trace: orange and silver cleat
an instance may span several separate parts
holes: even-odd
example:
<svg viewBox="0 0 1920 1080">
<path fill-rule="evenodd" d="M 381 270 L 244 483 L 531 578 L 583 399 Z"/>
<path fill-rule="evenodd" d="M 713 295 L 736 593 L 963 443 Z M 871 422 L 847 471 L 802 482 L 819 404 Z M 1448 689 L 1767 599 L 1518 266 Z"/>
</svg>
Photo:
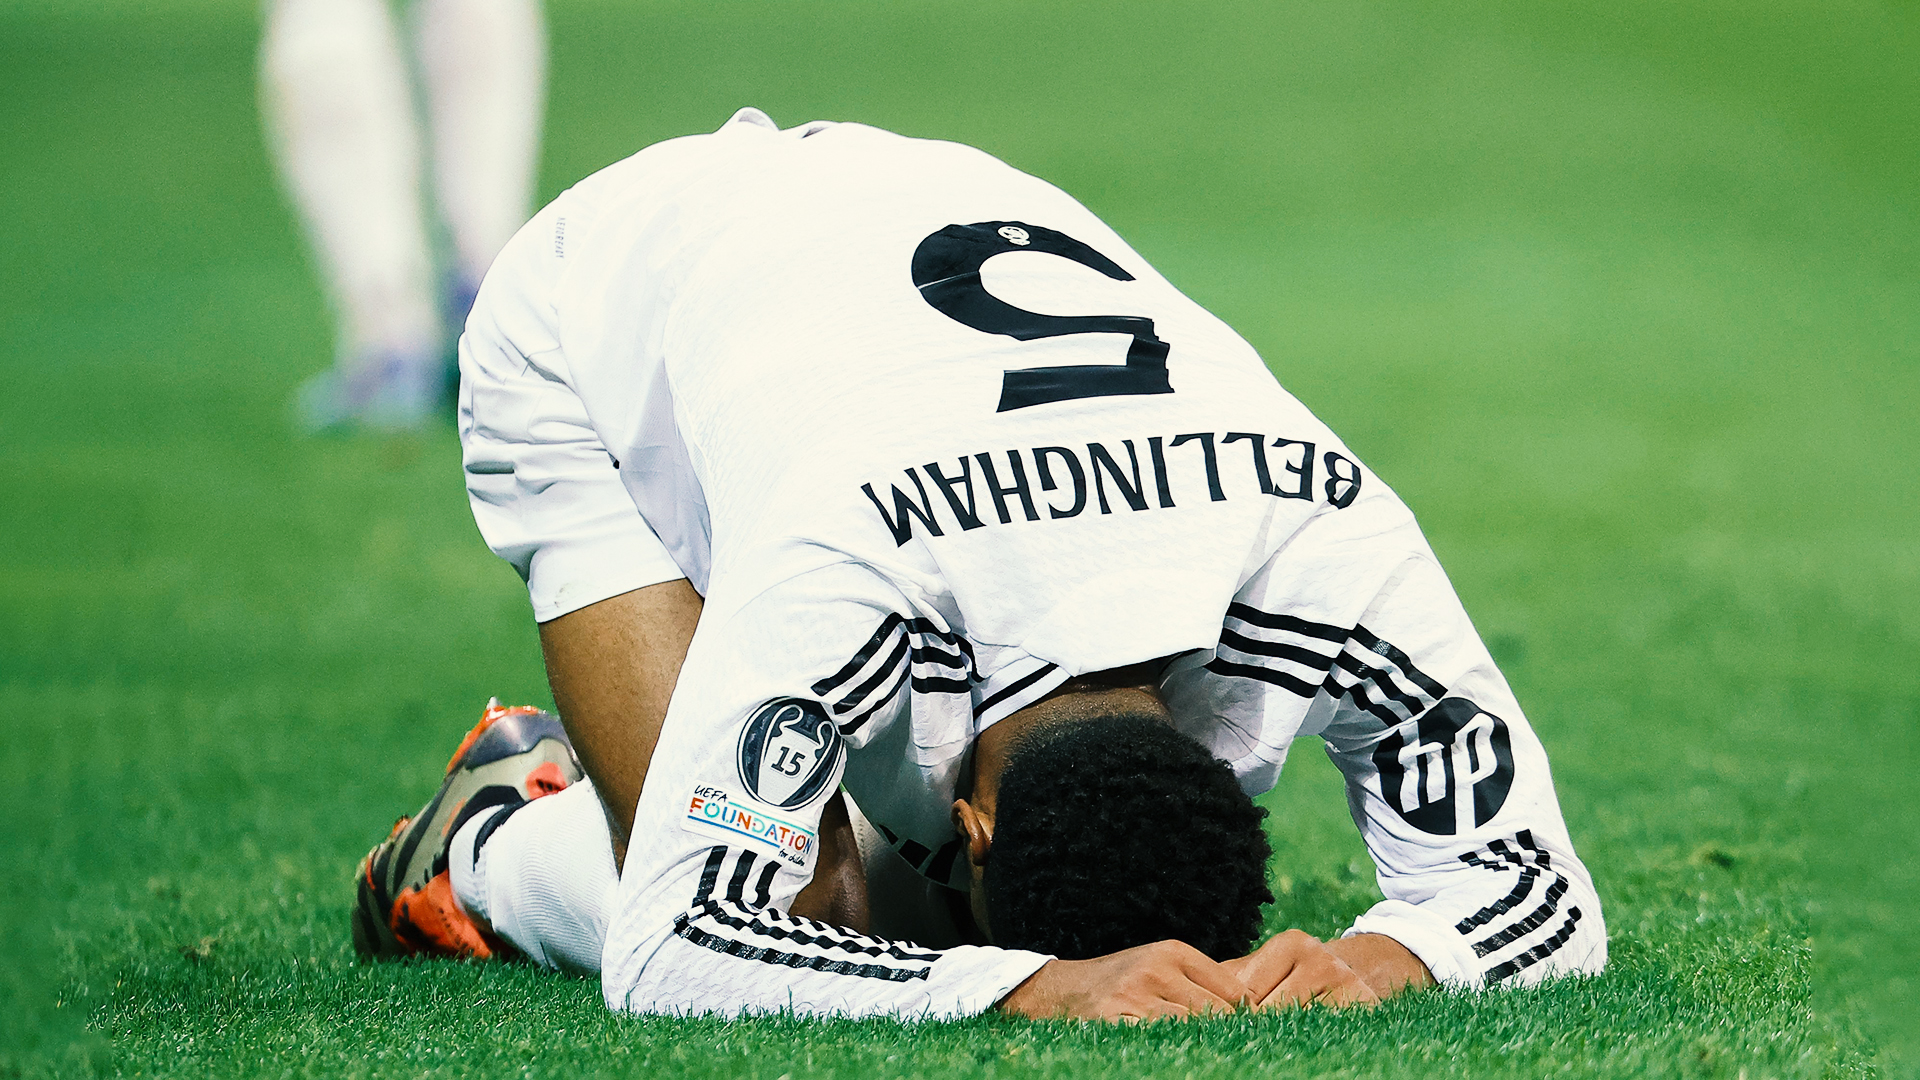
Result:
<svg viewBox="0 0 1920 1080">
<path fill-rule="evenodd" d="M 558 718 L 532 706 L 503 707 L 493 699 L 450 759 L 440 790 L 419 814 L 398 820 L 388 837 L 362 858 L 356 871 L 357 901 L 352 923 L 356 952 L 367 958 L 431 955 L 488 958 L 509 947 L 465 913 L 453 893 L 446 849 L 461 826 L 475 815 L 497 805 L 511 808 L 564 789 L 583 775 Z M 504 819 L 498 815 L 488 828 Z"/>
</svg>

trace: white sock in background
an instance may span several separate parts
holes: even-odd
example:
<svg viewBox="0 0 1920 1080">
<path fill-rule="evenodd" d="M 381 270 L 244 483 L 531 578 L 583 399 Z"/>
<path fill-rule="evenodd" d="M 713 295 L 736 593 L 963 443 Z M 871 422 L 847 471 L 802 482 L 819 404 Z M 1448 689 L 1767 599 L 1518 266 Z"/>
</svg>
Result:
<svg viewBox="0 0 1920 1080">
<path fill-rule="evenodd" d="M 450 873 L 455 896 L 468 912 L 490 923 L 496 933 L 541 965 L 579 973 L 598 973 L 618 879 L 605 815 L 591 782 L 583 779 L 563 791 L 522 805 L 492 831 L 475 858 L 474 842 L 487 821 L 502 810 L 479 814 L 462 826 L 448 849 Z"/>
<path fill-rule="evenodd" d="M 262 103 L 276 160 L 312 244 L 339 317 L 336 367 L 349 410 L 364 407 L 360 397 L 386 392 L 405 397 L 416 389 L 406 380 L 416 374 L 437 373 L 442 334 L 423 210 L 418 126 L 399 39 L 386 0 L 272 0 L 262 45 Z M 392 378 L 403 386 L 368 391 L 362 384 Z M 394 405 L 402 411 L 413 403 L 402 399 Z"/>
<path fill-rule="evenodd" d="M 470 290 L 476 286 L 495 256 L 529 216 L 544 103 L 546 52 L 544 24 L 539 0 L 417 0 L 416 39 L 432 145 L 433 183 L 455 250 L 459 288 Z"/>
</svg>

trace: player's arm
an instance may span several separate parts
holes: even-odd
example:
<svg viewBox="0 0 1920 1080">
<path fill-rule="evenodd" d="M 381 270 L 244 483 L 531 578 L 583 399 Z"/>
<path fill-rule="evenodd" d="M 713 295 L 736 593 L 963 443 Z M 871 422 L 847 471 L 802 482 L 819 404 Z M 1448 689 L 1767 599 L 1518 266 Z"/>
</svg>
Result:
<svg viewBox="0 0 1920 1080">
<path fill-rule="evenodd" d="M 1414 956 L 1435 982 L 1460 988 L 1528 984 L 1560 974 L 1598 972 L 1606 962 L 1606 935 L 1597 894 L 1566 833 L 1544 750 L 1430 553 L 1412 552 L 1362 616 L 1330 671 L 1327 691 L 1336 695 L 1332 719 L 1322 733 L 1330 756 L 1345 776 L 1353 812 L 1377 867 L 1384 900 L 1355 922 L 1337 953 L 1370 982 L 1419 983 L 1401 952 Z"/>
<path fill-rule="evenodd" d="M 1167 1016 L 1229 1006 L 1245 996 L 1241 984 L 1191 948 L 1164 944 L 1071 965 L 1037 953 L 979 945 L 940 950 L 867 936 L 796 914 L 795 903 L 821 871 L 818 834 L 828 796 L 839 783 L 847 752 L 888 722 L 883 716 L 840 730 L 830 703 L 812 690 L 899 616 L 860 590 L 874 587 L 871 573 L 859 567 L 829 567 L 765 591 L 725 618 L 709 607 L 689 653 L 639 799 L 602 978 L 610 1006 L 627 1011 L 732 1014 L 790 1009 L 801 1014 L 965 1017 L 999 1005 L 1024 1014 L 1103 1018 Z M 903 650 L 896 677 L 873 683 L 899 686 L 903 703 L 911 659 Z"/>
<path fill-rule="evenodd" d="M 868 726 L 844 733 L 812 685 L 845 663 L 889 612 L 849 598 L 872 581 L 865 571 L 830 568 L 763 592 L 725 616 L 708 608 L 686 659 L 639 796 L 604 960 L 603 989 L 615 1009 L 651 1013 L 741 1013 L 790 1009 L 801 1014 L 962 1016 L 988 1009 L 1047 962 L 1046 956 L 979 947 L 938 950 L 875 938 L 796 913 L 796 903 L 822 870 L 822 824 L 844 769 L 849 743 L 869 736 Z"/>
<path fill-rule="evenodd" d="M 1335 939 L 1325 943 L 1327 951 L 1357 976 L 1374 996 L 1382 1000 L 1406 990 L 1431 988 L 1436 984 L 1431 973 L 1417 956 L 1393 938 L 1380 934 L 1363 933 Z"/>
<path fill-rule="evenodd" d="M 1296 531 L 1235 596 L 1214 655 L 1199 664 L 1173 668 L 1162 690 L 1189 713 L 1241 708 L 1251 686 L 1264 733 L 1243 764 L 1253 782 L 1270 782 L 1279 765 L 1272 751 L 1299 734 L 1320 734 L 1346 781 L 1351 811 L 1373 858 L 1385 900 L 1359 918 L 1338 943 L 1268 943 L 1267 950 L 1317 955 L 1307 969 L 1342 968 L 1378 996 L 1429 983 L 1471 988 L 1532 982 L 1555 974 L 1598 971 L 1606 960 L 1605 931 L 1593 885 L 1567 839 L 1544 752 L 1403 503 L 1370 477 L 1363 496 L 1348 507 L 1327 509 Z M 1262 962 L 1263 967 L 1292 969 L 1289 957 Z"/>
</svg>

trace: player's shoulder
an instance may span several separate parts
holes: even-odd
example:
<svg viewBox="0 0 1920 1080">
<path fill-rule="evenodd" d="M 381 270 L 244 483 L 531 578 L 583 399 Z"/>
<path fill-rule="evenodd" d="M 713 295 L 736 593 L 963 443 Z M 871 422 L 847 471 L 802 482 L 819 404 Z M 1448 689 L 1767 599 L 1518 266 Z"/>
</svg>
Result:
<svg viewBox="0 0 1920 1080">
<path fill-rule="evenodd" d="M 876 180 L 899 173 L 941 177 L 972 176 L 976 181 L 992 175 L 1042 184 L 983 150 L 958 142 L 905 135 L 863 123 L 816 120 L 783 129 L 762 110 L 745 106 L 712 132 L 685 135 L 656 142 L 587 176 L 568 190 L 565 197 L 581 209 L 595 209 L 625 202 L 656 203 L 667 197 L 745 195 L 759 183 L 789 188 L 821 173 L 850 173 Z"/>
</svg>

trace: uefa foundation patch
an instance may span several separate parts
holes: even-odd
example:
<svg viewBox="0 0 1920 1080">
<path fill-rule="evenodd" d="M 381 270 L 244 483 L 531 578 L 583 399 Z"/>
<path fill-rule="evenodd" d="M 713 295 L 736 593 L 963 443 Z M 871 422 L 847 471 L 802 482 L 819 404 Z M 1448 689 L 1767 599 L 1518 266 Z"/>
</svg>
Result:
<svg viewBox="0 0 1920 1080">
<path fill-rule="evenodd" d="M 723 789 L 710 786 L 695 787 L 689 798 L 685 820 L 690 826 L 721 835 L 730 843 L 737 844 L 744 840 L 756 842 L 770 849 L 780 858 L 795 868 L 805 869 L 818 844 L 817 830 L 802 823 L 773 815 Z"/>
</svg>

